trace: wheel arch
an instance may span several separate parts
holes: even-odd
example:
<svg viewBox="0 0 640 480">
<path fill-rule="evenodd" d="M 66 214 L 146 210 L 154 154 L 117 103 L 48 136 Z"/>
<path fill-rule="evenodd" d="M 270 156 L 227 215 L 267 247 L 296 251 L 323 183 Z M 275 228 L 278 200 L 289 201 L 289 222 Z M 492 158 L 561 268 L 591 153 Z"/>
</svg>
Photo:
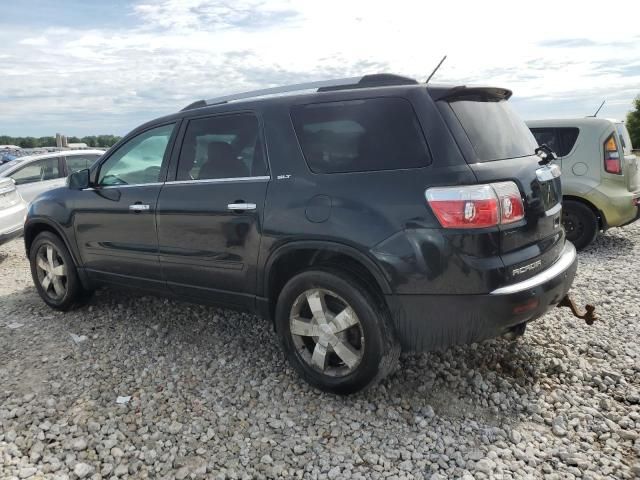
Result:
<svg viewBox="0 0 640 480">
<path fill-rule="evenodd" d="M 604 231 L 608 229 L 608 225 L 605 217 L 602 211 L 597 208 L 594 204 L 587 200 L 581 197 L 570 195 L 563 195 L 563 201 L 567 200 L 582 204 L 586 206 L 593 212 L 596 217 L 598 221 L 598 229 Z"/>
<path fill-rule="evenodd" d="M 335 269 L 356 275 L 367 287 L 372 288 L 384 301 L 384 296 L 392 292 L 388 281 L 374 260 L 355 248 L 335 242 L 323 241 L 297 241 L 283 245 L 272 252 L 265 264 L 261 290 L 262 296 L 268 304 L 268 315 L 273 319 L 278 296 L 287 281 L 299 272 L 315 266 Z"/>
<path fill-rule="evenodd" d="M 62 240 L 70 254 L 76 267 L 80 265 L 75 251 L 71 246 L 61 227 L 51 220 L 42 218 L 28 220 L 24 227 L 24 236 L 25 250 L 28 258 L 30 253 L 30 249 L 33 242 L 37 235 L 45 231 L 51 232 L 57 236 Z"/>
</svg>

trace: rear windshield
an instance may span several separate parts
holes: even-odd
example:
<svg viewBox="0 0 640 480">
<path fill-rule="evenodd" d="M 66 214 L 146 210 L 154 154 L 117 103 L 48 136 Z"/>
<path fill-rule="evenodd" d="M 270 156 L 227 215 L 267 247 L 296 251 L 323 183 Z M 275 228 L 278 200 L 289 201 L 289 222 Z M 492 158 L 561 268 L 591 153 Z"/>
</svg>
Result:
<svg viewBox="0 0 640 480">
<path fill-rule="evenodd" d="M 449 101 L 450 106 L 460 122 L 473 146 L 479 161 L 484 162 L 532 155 L 537 147 L 536 140 L 521 118 L 514 112 L 506 100 L 492 98 L 484 96 L 472 96 Z"/>
<path fill-rule="evenodd" d="M 627 129 L 625 125 L 621 123 L 616 124 L 616 129 L 620 138 L 621 143 L 625 155 L 629 155 L 632 154 L 632 150 L 633 148 L 631 142 L 630 136 Z"/>
<path fill-rule="evenodd" d="M 311 170 L 316 173 L 338 173 L 416 168 L 422 167 L 430 163 L 430 159 L 425 139 L 415 113 L 409 101 L 401 98 L 389 97 L 337 102 L 320 103 L 293 107 L 291 113 L 293 124 L 305 158 Z"/>
</svg>

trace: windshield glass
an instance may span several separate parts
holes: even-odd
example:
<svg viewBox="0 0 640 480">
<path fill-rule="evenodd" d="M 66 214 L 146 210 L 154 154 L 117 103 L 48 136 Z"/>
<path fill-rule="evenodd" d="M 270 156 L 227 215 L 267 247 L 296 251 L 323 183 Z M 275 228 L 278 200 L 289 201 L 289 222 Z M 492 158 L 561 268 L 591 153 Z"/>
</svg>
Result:
<svg viewBox="0 0 640 480">
<path fill-rule="evenodd" d="M 521 118 L 515 113 L 506 100 L 494 98 L 487 96 L 475 95 L 448 101 L 450 106 L 464 129 L 475 150 L 478 160 L 482 162 L 527 156 L 533 154 L 538 145 L 534 137 Z"/>
<path fill-rule="evenodd" d="M 0 173 L 1 173 L 8 170 L 22 161 L 18 158 L 10 161 L 6 163 L 0 164 Z"/>
<path fill-rule="evenodd" d="M 632 155 L 632 146 L 630 136 L 627 129 L 625 125 L 621 123 L 616 123 L 616 129 L 620 138 L 622 147 L 623 147 L 623 151 L 625 155 Z"/>
</svg>

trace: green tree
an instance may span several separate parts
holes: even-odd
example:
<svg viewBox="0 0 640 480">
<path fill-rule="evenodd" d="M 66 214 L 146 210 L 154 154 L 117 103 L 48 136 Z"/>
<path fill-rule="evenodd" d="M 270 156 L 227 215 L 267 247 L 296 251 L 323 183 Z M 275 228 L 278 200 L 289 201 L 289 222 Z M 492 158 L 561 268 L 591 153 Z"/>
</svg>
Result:
<svg viewBox="0 0 640 480">
<path fill-rule="evenodd" d="M 23 148 L 33 148 L 37 147 L 37 139 L 33 137 L 25 137 L 19 139 L 19 146 Z"/>
<path fill-rule="evenodd" d="M 630 111 L 627 115 L 626 122 L 626 126 L 629 132 L 631 139 L 632 145 L 636 148 L 640 148 L 640 94 L 633 102 L 634 106 L 634 110 Z"/>
</svg>

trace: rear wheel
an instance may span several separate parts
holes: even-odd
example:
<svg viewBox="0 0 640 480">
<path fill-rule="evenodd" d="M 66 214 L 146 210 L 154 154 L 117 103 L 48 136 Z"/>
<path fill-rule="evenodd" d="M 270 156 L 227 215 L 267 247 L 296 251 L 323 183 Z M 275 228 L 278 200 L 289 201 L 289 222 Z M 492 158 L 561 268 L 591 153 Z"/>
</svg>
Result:
<svg viewBox="0 0 640 480">
<path fill-rule="evenodd" d="M 591 209 L 587 206 L 579 202 L 568 200 L 563 201 L 563 209 L 562 222 L 566 233 L 567 239 L 573 243 L 576 249 L 580 250 L 584 248 L 594 241 L 597 235 L 599 227 L 598 219 Z"/>
<path fill-rule="evenodd" d="M 339 271 L 309 270 L 294 276 L 285 286 L 279 296 L 276 311 L 276 325 L 281 344 L 291 364 L 306 381 L 319 389 L 339 394 L 350 394 L 370 386 L 393 370 L 401 350 L 391 328 L 386 306 L 354 278 Z"/>
<path fill-rule="evenodd" d="M 51 307 L 63 311 L 68 310 L 88 297 L 90 293 L 83 289 L 79 279 L 75 265 L 65 245 L 59 237 L 50 232 L 42 232 L 36 237 L 31 246 L 29 253 L 32 277 L 37 290 L 41 298 Z"/>
</svg>

